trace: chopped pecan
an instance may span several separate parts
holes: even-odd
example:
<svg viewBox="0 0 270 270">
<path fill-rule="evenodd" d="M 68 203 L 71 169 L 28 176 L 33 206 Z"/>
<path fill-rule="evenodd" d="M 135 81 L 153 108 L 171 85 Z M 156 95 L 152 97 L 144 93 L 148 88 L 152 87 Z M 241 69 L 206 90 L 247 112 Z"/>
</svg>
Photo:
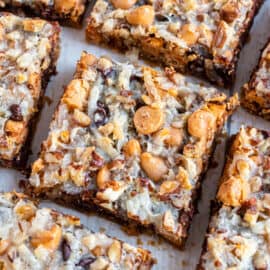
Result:
<svg viewBox="0 0 270 270">
<path fill-rule="evenodd" d="M 213 39 L 212 46 L 215 48 L 222 48 L 224 45 L 226 41 L 227 37 L 227 25 L 225 21 L 220 21 L 220 22 L 217 29 Z"/>
<path fill-rule="evenodd" d="M 237 0 L 229 0 L 223 5 L 220 12 L 221 16 L 222 19 L 228 23 L 230 23 L 232 22 L 238 17 L 239 13 L 239 9 L 238 5 Z"/>
<path fill-rule="evenodd" d="M 20 106 L 17 104 L 12 104 L 9 108 L 9 109 L 11 113 L 10 119 L 14 121 L 22 121 L 23 119 L 23 117 Z"/>
</svg>

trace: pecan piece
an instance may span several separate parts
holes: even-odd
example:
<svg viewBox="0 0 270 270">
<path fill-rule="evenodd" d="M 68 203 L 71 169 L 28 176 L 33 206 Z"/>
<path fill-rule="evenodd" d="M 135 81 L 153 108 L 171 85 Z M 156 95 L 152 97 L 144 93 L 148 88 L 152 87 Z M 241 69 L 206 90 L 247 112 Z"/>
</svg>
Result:
<svg viewBox="0 0 270 270">
<path fill-rule="evenodd" d="M 9 108 L 10 111 L 12 115 L 10 117 L 11 120 L 16 121 L 22 121 L 23 119 L 23 117 L 20 106 L 17 104 L 12 104 Z"/>
<path fill-rule="evenodd" d="M 216 48 L 222 48 L 224 45 L 226 41 L 227 37 L 227 25 L 225 21 L 220 21 L 220 22 L 217 29 L 213 39 L 212 46 Z"/>
<path fill-rule="evenodd" d="M 233 0 L 230 0 L 225 3 L 221 9 L 220 14 L 222 19 L 228 23 L 232 23 L 237 17 L 239 13 L 239 9 L 238 6 L 237 1 Z"/>
</svg>

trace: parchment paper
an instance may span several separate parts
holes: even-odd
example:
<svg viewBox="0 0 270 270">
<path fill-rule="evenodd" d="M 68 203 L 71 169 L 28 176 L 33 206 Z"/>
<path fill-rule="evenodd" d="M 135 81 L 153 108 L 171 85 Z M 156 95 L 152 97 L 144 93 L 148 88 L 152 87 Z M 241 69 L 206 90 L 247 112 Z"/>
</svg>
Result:
<svg viewBox="0 0 270 270">
<path fill-rule="evenodd" d="M 62 207 L 50 202 L 45 202 L 41 204 L 52 207 L 63 212 L 79 216 L 85 226 L 94 231 L 104 231 L 109 235 L 116 237 L 129 243 L 135 245 L 139 245 L 152 251 L 158 262 L 154 269 L 179 270 L 179 269 L 190 270 L 195 269 L 198 262 L 205 233 L 209 219 L 209 208 L 210 202 L 215 196 L 217 185 L 223 165 L 225 153 L 225 139 L 223 138 L 217 146 L 214 158 L 214 165 L 209 170 L 203 182 L 202 189 L 201 198 L 198 203 L 198 213 L 195 214 L 192 224 L 189 237 L 184 251 L 179 250 L 170 244 L 155 236 L 141 233 L 133 236 L 126 234 L 119 224 L 109 221 L 92 213 L 88 216 L 77 211 Z M 49 124 L 57 103 L 63 92 L 63 86 L 68 84 L 71 79 L 75 69 L 75 65 L 83 50 L 90 52 L 98 56 L 105 55 L 120 61 L 124 61 L 128 58 L 106 48 L 101 48 L 90 44 L 85 41 L 84 28 L 80 30 L 64 27 L 62 27 L 62 45 L 61 53 L 57 68 L 58 74 L 52 79 L 47 88 L 46 95 L 52 100 L 52 104 L 46 103 L 44 106 L 37 126 L 33 140 L 32 147 L 33 154 L 30 158 L 30 162 L 35 160 L 40 149 L 41 142 L 47 137 Z M 228 93 L 239 92 L 240 87 L 247 82 L 252 71 L 257 64 L 261 50 L 270 36 L 270 0 L 266 0 L 259 13 L 256 17 L 250 33 L 250 37 L 248 42 L 242 50 L 240 60 L 238 66 L 237 78 L 234 89 L 225 92 Z M 252 125 L 258 128 L 262 128 L 270 130 L 270 123 L 252 115 L 240 108 L 232 117 L 227 126 L 227 135 L 236 133 L 241 125 Z M 19 190 L 18 181 L 24 177 L 18 171 L 7 169 L 0 169 L 0 191 L 6 191 Z"/>
</svg>

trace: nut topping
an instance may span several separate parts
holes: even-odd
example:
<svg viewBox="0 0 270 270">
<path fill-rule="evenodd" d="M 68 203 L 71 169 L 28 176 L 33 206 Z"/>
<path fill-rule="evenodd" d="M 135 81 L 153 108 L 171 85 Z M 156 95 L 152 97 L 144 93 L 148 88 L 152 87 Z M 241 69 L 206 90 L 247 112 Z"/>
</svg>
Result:
<svg viewBox="0 0 270 270">
<path fill-rule="evenodd" d="M 159 194 L 162 195 L 173 193 L 180 185 L 178 181 L 164 181 L 161 185 L 160 187 Z"/>
<path fill-rule="evenodd" d="M 216 48 L 223 48 L 224 45 L 226 41 L 227 37 L 227 26 L 225 22 L 223 21 L 222 20 L 219 24 L 218 29 L 217 29 L 213 39 L 213 43 L 212 46 Z"/>
<path fill-rule="evenodd" d="M 86 127 L 90 125 L 91 124 L 91 120 L 89 116 L 83 112 L 77 109 L 75 109 L 74 112 L 73 117 L 76 122 L 80 125 L 84 127 Z"/>
<path fill-rule="evenodd" d="M 228 23 L 231 23 L 238 17 L 239 13 L 238 5 L 236 0 L 229 0 L 222 6 L 221 13 L 221 18 Z"/>
<path fill-rule="evenodd" d="M 53 227 L 49 230 L 45 231 L 41 231 L 37 233 L 32 237 L 31 242 L 32 246 L 36 248 L 39 246 L 43 246 L 43 247 L 48 249 L 52 251 L 55 251 L 58 247 L 59 246 L 62 234 L 62 232 L 61 228 L 57 225 L 53 225 Z"/>
<path fill-rule="evenodd" d="M 0 242 L 0 256 L 4 254 L 7 250 L 9 248 L 10 242 L 7 240 L 1 239 Z"/>
<path fill-rule="evenodd" d="M 110 172 L 108 168 L 108 166 L 103 166 L 105 167 L 102 167 L 99 171 L 97 175 L 97 186 L 101 189 L 105 188 L 106 187 L 106 183 L 110 181 L 111 180 L 110 177 Z"/>
<path fill-rule="evenodd" d="M 40 32 L 44 26 L 46 22 L 43 20 L 31 19 L 27 19 L 23 21 L 24 30 L 26 31 L 33 32 Z"/>
<path fill-rule="evenodd" d="M 218 199 L 226 205 L 231 206 L 240 206 L 248 197 L 250 190 L 250 189 L 249 185 L 247 181 L 240 178 L 231 177 L 231 178 L 222 183 L 219 189 L 217 196 Z"/>
<path fill-rule="evenodd" d="M 108 252 L 108 256 L 113 263 L 119 263 L 119 262 L 121 259 L 121 244 L 118 240 L 114 240 L 111 246 L 109 247 Z"/>
</svg>

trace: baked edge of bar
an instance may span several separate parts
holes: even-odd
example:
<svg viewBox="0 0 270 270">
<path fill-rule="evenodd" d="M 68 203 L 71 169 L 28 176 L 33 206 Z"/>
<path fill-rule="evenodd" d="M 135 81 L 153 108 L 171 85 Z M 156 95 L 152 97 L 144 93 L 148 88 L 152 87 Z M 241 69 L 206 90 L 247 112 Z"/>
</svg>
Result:
<svg viewBox="0 0 270 270">
<path fill-rule="evenodd" d="M 16 14 L 20 16 L 22 15 L 21 13 L 25 14 L 26 16 L 33 17 L 38 17 L 51 21 L 58 21 L 60 25 L 72 27 L 77 28 L 81 28 L 84 17 L 87 10 L 88 3 L 93 0 L 84 0 L 84 8 L 83 12 L 73 19 L 71 18 L 70 14 L 67 16 L 63 16 L 63 14 L 58 12 L 57 14 L 53 6 L 50 10 L 49 8 L 50 13 L 45 14 L 45 9 L 43 13 L 41 8 L 38 10 L 34 10 L 34 9 L 27 6 L 22 5 L 22 6 L 18 8 L 13 6 L 14 5 L 7 4 L 4 8 L 0 8 L 0 11 L 7 11 Z"/>
<path fill-rule="evenodd" d="M 262 64 L 263 61 L 262 56 L 265 50 L 269 45 L 270 47 L 270 39 L 269 37 L 266 43 L 262 49 L 260 50 L 260 54 L 259 59 L 257 64 L 254 68 L 251 74 L 248 82 L 242 86 L 241 91 L 240 99 L 241 105 L 243 108 L 252 114 L 263 118 L 267 120 L 270 120 L 270 111 L 268 114 L 263 112 L 264 108 L 263 106 L 259 106 L 259 103 L 253 100 L 251 100 L 247 98 L 247 94 L 251 92 L 255 92 L 255 96 L 257 96 L 256 91 L 255 89 L 252 89 L 251 85 L 254 81 L 256 77 L 256 73 L 260 68 Z"/>
<path fill-rule="evenodd" d="M 207 235 L 210 231 L 210 223 L 212 218 L 217 214 L 219 210 L 222 206 L 222 204 L 217 201 L 216 198 L 215 198 L 210 201 L 210 209 L 209 213 L 207 229 L 205 233 L 203 242 L 200 255 L 199 262 L 198 262 L 196 270 L 206 270 L 206 269 L 202 267 L 203 260 L 202 259 L 203 254 L 207 251 Z M 232 150 L 232 146 L 236 139 L 239 132 L 238 133 L 231 136 L 229 138 L 226 144 L 225 158 L 226 158 L 222 169 L 222 173 L 218 181 L 218 185 L 216 193 L 217 194 L 219 187 L 221 183 L 221 180 L 225 171 L 227 164 L 228 157 L 230 157 L 234 154 Z"/>
<path fill-rule="evenodd" d="M 20 151 L 16 154 L 12 160 L 2 159 L 0 157 L 0 165 L 7 168 L 12 168 L 17 169 L 23 172 L 26 172 L 26 167 L 29 155 L 31 151 L 31 143 L 35 133 L 35 129 L 39 119 L 40 113 L 43 107 L 43 100 L 46 90 L 46 89 L 51 77 L 56 74 L 56 66 L 57 62 L 60 52 L 60 34 L 61 30 L 59 24 L 56 22 L 48 22 L 53 26 L 54 32 L 52 36 L 53 45 L 51 50 L 50 57 L 51 61 L 49 67 L 41 73 L 41 88 L 40 95 L 37 102 L 36 107 L 37 105 L 37 111 L 32 115 L 27 124 L 27 128 L 28 130 L 27 135 L 24 142 L 21 146 Z M 7 12 L 1 12 L 1 14 L 5 14 Z"/>
<path fill-rule="evenodd" d="M 198 76 L 203 79 L 205 79 L 217 85 L 222 87 L 229 88 L 234 84 L 236 73 L 237 64 L 240 56 L 240 52 L 246 41 L 248 37 L 249 31 L 253 23 L 255 17 L 264 1 L 262 0 L 253 0 L 253 7 L 247 15 L 246 19 L 243 26 L 239 31 L 240 32 L 238 45 L 234 51 L 232 60 L 226 65 L 218 66 L 212 61 L 208 58 L 204 58 L 202 55 L 195 54 L 198 65 L 196 67 L 196 61 L 189 62 L 184 66 L 178 67 L 165 62 L 167 61 L 162 59 L 163 57 L 155 57 L 151 56 L 146 52 L 139 49 L 139 55 L 148 60 L 151 60 L 156 63 L 160 63 L 164 66 L 172 66 L 178 71 L 189 74 Z M 116 49 L 121 52 L 125 52 L 133 48 L 142 48 L 142 44 L 136 47 L 127 48 L 124 43 L 124 39 L 117 39 L 113 40 L 99 33 L 99 28 L 91 27 L 90 15 L 88 18 L 88 23 L 85 30 L 86 34 L 86 40 L 95 44 L 102 44 L 112 48 Z M 205 60 L 209 60 L 211 64 L 212 68 L 205 68 Z M 171 60 L 173 60 L 173 54 L 169 51 L 163 58 L 168 59 L 168 56 L 172 55 Z M 195 71 L 199 68 L 204 71 Z M 189 67 L 195 63 L 195 67 Z M 201 60 L 204 64 L 200 65 Z M 153 48 L 155 52 L 157 48 Z M 217 78 L 212 78 L 215 76 Z"/>
<path fill-rule="evenodd" d="M 47 207 L 45 207 L 40 205 L 40 203 L 39 199 L 33 198 L 25 194 L 20 192 L 13 191 L 11 192 L 0 192 L 0 194 L 7 195 L 16 196 L 17 199 L 25 199 L 29 201 L 32 201 L 37 207 L 37 209 L 42 209 Z M 140 247 L 136 245 L 130 245 L 133 247 L 141 250 L 147 255 L 144 267 L 148 267 L 146 268 L 142 268 L 146 270 L 148 269 L 152 269 L 153 265 L 157 263 L 157 259 L 153 256 L 152 252 L 147 249 Z M 74 215 L 68 214 L 66 214 L 62 211 L 57 210 L 51 207 L 47 208 L 58 216 L 62 216 L 63 220 L 64 219 L 72 218 L 70 219 L 78 218 L 81 222 L 81 218 L 78 217 Z M 121 242 L 122 244 L 125 243 L 130 244 L 125 241 L 107 234 L 108 233 L 102 233 L 106 236 L 112 239 L 115 239 Z M 81 224 L 81 227 L 85 229 L 91 233 L 97 233 L 92 231 L 89 227 L 83 224 Z"/>
</svg>

